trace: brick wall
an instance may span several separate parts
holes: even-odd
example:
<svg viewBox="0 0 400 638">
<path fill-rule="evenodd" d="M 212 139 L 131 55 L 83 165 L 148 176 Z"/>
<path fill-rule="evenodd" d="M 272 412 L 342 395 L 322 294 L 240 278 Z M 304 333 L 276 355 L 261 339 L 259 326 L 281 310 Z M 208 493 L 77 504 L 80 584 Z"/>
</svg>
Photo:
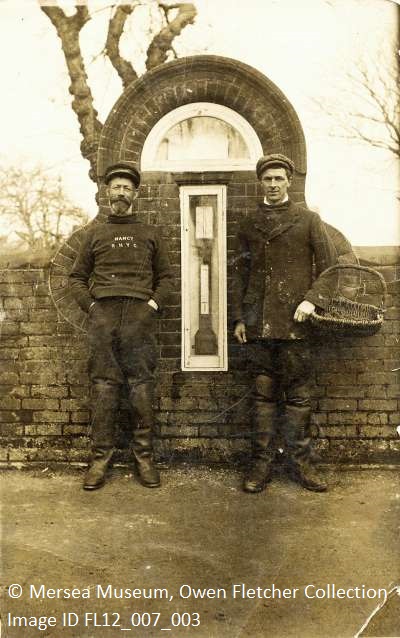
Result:
<svg viewBox="0 0 400 638">
<path fill-rule="evenodd" d="M 316 371 L 315 375 L 313 423 L 317 426 L 321 439 L 319 446 L 329 459 L 340 461 L 380 462 L 385 461 L 399 462 L 400 440 L 396 429 L 400 424 L 400 374 L 399 324 L 400 315 L 398 294 L 388 294 L 384 327 L 376 335 L 365 338 L 349 338 L 328 342 L 323 339 L 317 340 L 315 358 Z M 379 269 L 388 283 L 388 289 L 393 293 L 398 289 L 398 267 L 382 265 Z"/>
<path fill-rule="evenodd" d="M 85 461 L 88 449 L 88 392 L 86 336 L 76 330 L 59 316 L 49 294 L 47 283 L 48 272 L 41 270 L 5 270 L 0 272 L 1 325 L 0 370 L 0 459 L 2 463 L 16 464 L 30 462 Z M 399 442 L 395 427 L 400 423 L 398 370 L 400 366 L 399 337 L 400 310 L 397 297 L 389 294 L 385 325 L 374 337 L 343 340 L 334 344 L 321 339 L 316 351 L 316 371 L 313 395 L 315 435 L 324 460 L 338 462 L 398 462 Z M 160 364 L 157 381 L 156 407 L 158 424 L 157 450 L 160 456 L 172 460 L 186 454 L 206 460 L 225 460 L 247 449 L 246 432 L 249 422 L 248 383 L 239 346 L 230 342 L 230 369 L 224 373 L 184 373 L 180 371 L 180 314 L 179 295 L 175 294 L 159 328 Z M 125 462 L 129 456 L 129 416 L 123 401 L 118 441 L 120 459 Z M 379 268 L 389 283 L 398 278 L 395 267 L 385 266 Z"/>
<path fill-rule="evenodd" d="M 0 406 L 1 460 L 15 463 L 28 460 L 58 460 L 73 459 L 78 456 L 80 423 L 88 423 L 88 413 L 84 407 L 85 401 L 80 400 L 82 384 L 86 382 L 86 375 L 79 372 L 86 369 L 82 351 L 71 336 L 71 325 L 59 320 L 57 311 L 50 298 L 46 270 L 2 270 L 0 274 L 1 317 L 0 376 Z M 76 448 L 66 453 L 70 446 Z"/>
</svg>

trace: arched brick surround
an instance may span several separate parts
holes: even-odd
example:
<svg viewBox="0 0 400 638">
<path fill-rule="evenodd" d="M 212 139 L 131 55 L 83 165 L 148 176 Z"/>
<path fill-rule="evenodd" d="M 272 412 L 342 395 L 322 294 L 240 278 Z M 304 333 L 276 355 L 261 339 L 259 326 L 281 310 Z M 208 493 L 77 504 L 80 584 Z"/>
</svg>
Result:
<svg viewBox="0 0 400 638">
<path fill-rule="evenodd" d="M 185 58 L 157 67 L 129 86 L 114 106 L 104 126 L 100 140 L 98 160 L 98 176 L 100 181 L 108 165 L 119 160 L 130 160 L 140 165 L 141 151 L 147 135 L 160 118 L 179 106 L 194 102 L 212 102 L 227 106 L 242 115 L 254 129 L 259 138 L 265 153 L 282 152 L 294 159 L 297 171 L 292 189 L 294 199 L 303 200 L 306 168 L 306 153 L 304 136 L 300 122 L 293 107 L 277 86 L 262 74 L 251 67 L 236 60 L 215 56 L 195 56 Z M 101 204 L 107 206 L 106 200 L 101 197 Z"/>
</svg>

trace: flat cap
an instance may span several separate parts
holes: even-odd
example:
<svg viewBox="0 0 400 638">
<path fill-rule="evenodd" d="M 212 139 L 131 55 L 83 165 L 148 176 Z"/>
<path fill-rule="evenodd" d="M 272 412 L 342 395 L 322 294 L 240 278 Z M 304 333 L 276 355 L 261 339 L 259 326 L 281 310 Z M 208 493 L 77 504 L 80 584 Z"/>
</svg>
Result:
<svg viewBox="0 0 400 638">
<path fill-rule="evenodd" d="M 140 184 L 140 173 L 136 167 L 133 163 L 123 161 L 112 165 L 107 168 L 104 177 L 104 181 L 107 185 L 113 177 L 123 177 L 131 180 L 135 185 L 137 189 Z"/>
<path fill-rule="evenodd" d="M 258 179 L 259 179 L 266 168 L 274 166 L 278 167 L 282 167 L 288 170 L 292 176 L 295 169 L 294 162 L 289 158 L 282 154 L 276 153 L 263 156 L 258 161 L 256 165 L 256 172 Z"/>
</svg>

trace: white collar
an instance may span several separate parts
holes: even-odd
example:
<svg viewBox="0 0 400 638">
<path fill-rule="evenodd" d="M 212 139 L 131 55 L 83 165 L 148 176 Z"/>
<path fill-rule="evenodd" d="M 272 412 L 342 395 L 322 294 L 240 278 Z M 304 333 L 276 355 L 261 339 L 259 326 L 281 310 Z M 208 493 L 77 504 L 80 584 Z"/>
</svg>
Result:
<svg viewBox="0 0 400 638">
<path fill-rule="evenodd" d="M 288 201 L 289 199 L 289 197 L 287 193 L 285 197 L 279 204 L 282 204 Z M 274 205 L 269 202 L 268 201 L 266 195 L 263 200 L 265 204 L 270 206 L 272 205 Z"/>
</svg>

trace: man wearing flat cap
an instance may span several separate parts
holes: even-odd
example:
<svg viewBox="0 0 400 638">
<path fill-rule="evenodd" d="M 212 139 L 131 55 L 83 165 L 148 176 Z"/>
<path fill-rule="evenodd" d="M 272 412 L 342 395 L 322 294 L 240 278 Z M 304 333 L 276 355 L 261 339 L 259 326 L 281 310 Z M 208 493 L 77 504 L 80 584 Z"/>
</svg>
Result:
<svg viewBox="0 0 400 638">
<path fill-rule="evenodd" d="M 326 487 L 311 462 L 311 449 L 309 431 L 310 412 L 311 336 L 306 321 L 317 305 L 323 308 L 330 295 L 317 275 L 336 262 L 335 249 L 318 214 L 295 204 L 287 197 L 294 171 L 294 162 L 280 153 L 263 156 L 257 163 L 256 173 L 265 197 L 257 210 L 242 221 L 238 233 L 233 292 L 234 336 L 244 346 L 254 376 L 252 448 L 251 460 L 244 482 L 244 491 L 253 493 L 263 491 L 271 477 L 274 452 L 272 446 L 277 427 L 284 439 L 290 476 L 304 488 L 315 491 L 325 491 Z M 313 276 L 313 264 L 315 268 L 316 277 Z"/>
<path fill-rule="evenodd" d="M 153 411 L 153 390 L 156 361 L 156 347 L 155 336 L 157 316 L 170 290 L 172 277 L 167 251 L 156 227 L 141 222 L 131 210 L 140 184 L 140 173 L 132 163 L 122 162 L 108 167 L 104 175 L 111 211 L 106 223 L 94 223 L 89 226 L 69 278 L 71 290 L 78 304 L 88 315 L 89 373 L 91 384 L 91 402 L 92 458 L 84 480 L 84 489 L 93 490 L 103 486 L 114 449 L 115 427 L 121 388 L 125 383 L 129 391 L 129 399 L 137 418 L 133 431 L 133 452 L 138 480 L 146 487 L 159 487 L 160 477 L 153 458 L 152 434 L 154 422 Z"/>
</svg>

